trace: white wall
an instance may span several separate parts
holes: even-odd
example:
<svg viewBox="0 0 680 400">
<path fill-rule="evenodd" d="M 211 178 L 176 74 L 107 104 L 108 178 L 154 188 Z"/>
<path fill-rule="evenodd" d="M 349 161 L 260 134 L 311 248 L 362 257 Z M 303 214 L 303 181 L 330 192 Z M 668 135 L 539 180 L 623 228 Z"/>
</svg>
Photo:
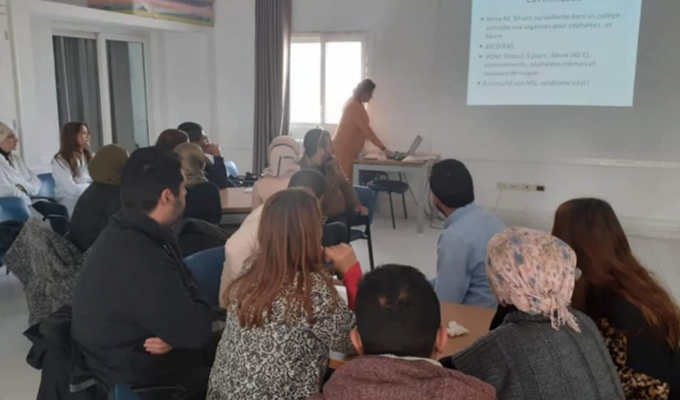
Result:
<svg viewBox="0 0 680 400">
<path fill-rule="evenodd" d="M 596 196 L 610 200 L 634 233 L 666 237 L 677 236 L 680 226 L 680 152 L 680 112 L 680 80 L 676 77 L 680 64 L 680 27 L 670 19 L 680 12 L 680 2 L 644 2 L 635 104 L 634 108 L 503 107 L 466 107 L 466 95 L 470 16 L 470 1 L 438 0 L 294 0 L 293 28 L 298 32 L 367 32 L 369 36 L 369 73 L 379 86 L 369 110 L 374 128 L 391 149 L 406 149 L 416 133 L 426 137 L 421 151 L 439 153 L 444 157 L 456 157 L 466 161 L 474 176 L 478 201 L 491 208 L 498 202 L 498 209 L 507 219 L 529 225 L 549 227 L 552 214 L 561 202 L 577 196 Z M 540 194 L 506 192 L 498 199 L 497 182 L 536 183 L 546 185 L 547 192 Z"/>
<path fill-rule="evenodd" d="M 40 171 L 48 169 L 51 159 L 58 149 L 59 129 L 52 35 L 54 28 L 74 30 L 91 30 L 92 27 L 69 26 L 62 23 L 54 23 L 47 18 L 32 16 L 30 0 L 12 0 L 12 29 L 18 73 L 20 128 L 23 155 L 29 166 Z M 154 142 L 161 130 L 176 126 L 183 121 L 192 120 L 203 123 L 209 129 L 213 128 L 214 110 L 214 73 L 211 65 L 212 53 L 209 48 L 213 45 L 212 34 L 186 33 L 107 32 L 148 36 L 150 45 L 150 59 L 146 61 L 152 83 L 149 95 L 151 105 L 150 112 L 151 123 L 150 142 Z M 70 1 L 60 0 L 77 4 L 76 0 Z"/>
<path fill-rule="evenodd" d="M 216 118 L 217 129 L 225 158 L 235 161 L 241 172 L 252 170 L 252 159 L 254 118 L 255 22 L 255 1 L 233 0 L 221 0 L 216 2 L 216 24 L 214 30 L 214 48 L 216 83 Z"/>
</svg>

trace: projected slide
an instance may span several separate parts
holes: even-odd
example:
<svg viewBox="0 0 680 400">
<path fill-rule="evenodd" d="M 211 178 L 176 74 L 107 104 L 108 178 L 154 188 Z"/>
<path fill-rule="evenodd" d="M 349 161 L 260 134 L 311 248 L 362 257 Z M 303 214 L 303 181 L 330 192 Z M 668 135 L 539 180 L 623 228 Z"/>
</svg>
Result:
<svg viewBox="0 0 680 400">
<path fill-rule="evenodd" d="M 641 0 L 473 0 L 468 88 L 468 105 L 570 105 L 593 106 L 632 106 L 633 102 L 641 8 Z"/>
</svg>

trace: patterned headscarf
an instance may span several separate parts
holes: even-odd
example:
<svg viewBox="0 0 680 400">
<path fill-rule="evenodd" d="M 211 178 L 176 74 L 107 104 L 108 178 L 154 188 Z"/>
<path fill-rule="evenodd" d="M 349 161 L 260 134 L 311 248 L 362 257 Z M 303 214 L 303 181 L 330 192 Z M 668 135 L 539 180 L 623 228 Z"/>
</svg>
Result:
<svg viewBox="0 0 680 400">
<path fill-rule="evenodd" d="M 272 141 L 269 147 L 269 166 L 263 172 L 264 176 L 288 178 L 300 170 L 298 164 L 301 154 L 301 148 L 299 142 L 289 136 L 279 136 Z"/>
<path fill-rule="evenodd" d="M 568 309 L 572 296 L 575 284 L 576 255 L 574 251 L 565 243 L 549 234 L 525 228 L 508 228 L 490 240 L 488 247 L 487 264 L 487 274 L 497 296 L 505 303 L 514 305 L 518 310 L 531 314 L 543 315 L 551 320 L 552 326 L 555 330 L 566 324 L 576 332 L 581 332 L 575 317 Z"/>
</svg>

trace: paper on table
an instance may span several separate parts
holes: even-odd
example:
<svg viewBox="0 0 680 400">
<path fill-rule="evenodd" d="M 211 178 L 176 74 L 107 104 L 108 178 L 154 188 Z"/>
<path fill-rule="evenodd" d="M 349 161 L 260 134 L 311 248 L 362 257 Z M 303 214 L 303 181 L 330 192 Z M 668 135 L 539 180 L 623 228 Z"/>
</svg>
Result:
<svg viewBox="0 0 680 400">
<path fill-rule="evenodd" d="M 457 321 L 450 321 L 448 325 L 447 332 L 448 336 L 453 338 L 455 337 L 462 336 L 469 333 L 469 330 L 456 322 Z"/>
<path fill-rule="evenodd" d="M 253 188 L 251 186 L 250 188 L 246 188 L 244 191 L 244 193 L 251 193 L 253 192 Z"/>
<path fill-rule="evenodd" d="M 407 162 L 413 162 L 426 161 L 434 159 L 436 159 L 436 155 L 415 155 L 413 156 L 408 156 L 402 161 Z"/>
</svg>

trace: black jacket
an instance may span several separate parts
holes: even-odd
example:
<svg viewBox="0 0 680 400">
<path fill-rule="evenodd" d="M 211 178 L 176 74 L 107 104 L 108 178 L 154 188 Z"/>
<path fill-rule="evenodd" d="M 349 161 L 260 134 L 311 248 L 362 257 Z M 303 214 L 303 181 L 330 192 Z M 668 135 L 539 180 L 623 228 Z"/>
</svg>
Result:
<svg viewBox="0 0 680 400">
<path fill-rule="evenodd" d="M 222 210 L 220 193 L 216 185 L 209 182 L 205 182 L 189 188 L 187 188 L 186 201 L 186 206 L 184 214 L 184 218 L 189 218 L 202 220 L 214 224 L 219 224 L 222 216 Z"/>
<path fill-rule="evenodd" d="M 205 166 L 204 170 L 206 177 L 210 182 L 215 184 L 220 189 L 224 189 L 230 187 L 234 187 L 235 185 L 229 181 L 229 177 L 227 171 L 224 159 L 221 157 L 215 157 L 214 163 L 208 159 Z"/>
<path fill-rule="evenodd" d="M 120 190 L 119 186 L 115 185 L 107 185 L 99 183 L 92 183 L 83 193 L 76 204 L 71 221 L 71 227 L 68 237 L 74 245 L 84 252 L 88 250 L 96 240 L 102 231 L 108 226 L 110 218 L 121 209 Z"/>
<path fill-rule="evenodd" d="M 72 336 L 84 353 L 87 364 L 99 381 L 108 387 L 122 382 L 134 388 L 174 384 L 192 371 L 195 366 L 189 349 L 202 349 L 211 339 L 211 308 L 199 291 L 193 277 L 181 260 L 176 238 L 169 229 L 164 228 L 142 213 L 123 210 L 112 218 L 110 223 L 90 250 L 76 289 L 73 305 Z M 153 356 L 145 351 L 143 346 L 145 339 L 159 337 L 174 348 L 166 356 Z"/>
<path fill-rule="evenodd" d="M 40 324 L 33 325 L 23 335 L 31 341 L 32 346 L 26 359 L 27 363 L 37 370 L 41 370 L 41 379 L 38 391 L 37 400 L 105 400 L 107 396 L 105 390 L 96 385 L 94 378 L 85 364 L 80 351 L 70 338 L 70 329 L 72 318 L 72 311 L 70 306 L 63 306 L 43 320 Z"/>
</svg>

